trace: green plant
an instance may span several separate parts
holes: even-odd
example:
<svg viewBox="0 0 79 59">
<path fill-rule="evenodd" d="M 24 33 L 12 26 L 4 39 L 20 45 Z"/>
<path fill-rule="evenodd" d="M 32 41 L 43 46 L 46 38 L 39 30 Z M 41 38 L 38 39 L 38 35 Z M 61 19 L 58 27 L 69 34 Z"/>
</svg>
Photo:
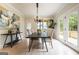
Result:
<svg viewBox="0 0 79 59">
<path fill-rule="evenodd" d="M 78 23 L 77 19 L 77 15 L 71 15 L 69 18 L 69 30 L 75 31 L 73 30 L 77 31 L 77 27 Z"/>
<path fill-rule="evenodd" d="M 53 28 L 54 30 L 56 23 L 56 21 L 55 23 L 53 19 L 50 19 L 48 22 L 48 28 Z"/>
</svg>

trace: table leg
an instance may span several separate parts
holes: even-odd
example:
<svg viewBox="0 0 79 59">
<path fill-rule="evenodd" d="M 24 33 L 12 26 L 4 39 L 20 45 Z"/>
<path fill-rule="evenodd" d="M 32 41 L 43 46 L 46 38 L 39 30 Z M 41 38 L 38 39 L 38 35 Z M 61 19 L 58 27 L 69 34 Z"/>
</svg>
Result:
<svg viewBox="0 0 79 59">
<path fill-rule="evenodd" d="M 18 42 L 18 34 L 16 32 L 16 39 Z"/>
<path fill-rule="evenodd" d="M 5 46 L 5 45 L 8 35 L 6 35 L 6 38 L 4 42 L 3 49 Z"/>
<path fill-rule="evenodd" d="M 47 52 L 48 52 L 47 44 L 46 43 L 46 39 L 44 37 L 44 40 Z"/>
<path fill-rule="evenodd" d="M 42 50 L 44 47 L 44 40 L 42 38 Z"/>
<path fill-rule="evenodd" d="M 29 53 L 32 46 L 33 40 L 31 38 L 31 41 L 29 45 Z"/>
<path fill-rule="evenodd" d="M 11 49 L 13 45 L 13 39 L 11 34 Z"/>
<path fill-rule="evenodd" d="M 22 40 L 21 34 L 19 34 L 21 39 Z"/>
</svg>

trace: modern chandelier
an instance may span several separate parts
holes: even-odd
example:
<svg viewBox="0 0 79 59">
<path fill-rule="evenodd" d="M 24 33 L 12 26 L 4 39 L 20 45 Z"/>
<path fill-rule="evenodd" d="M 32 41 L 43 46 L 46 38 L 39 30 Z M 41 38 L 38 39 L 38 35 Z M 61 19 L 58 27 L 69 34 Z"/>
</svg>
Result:
<svg viewBox="0 0 79 59">
<path fill-rule="evenodd" d="M 39 17 L 38 16 L 38 9 L 39 5 L 40 4 L 36 3 L 36 17 L 35 21 L 38 22 L 39 18 L 38 20 Z"/>
</svg>

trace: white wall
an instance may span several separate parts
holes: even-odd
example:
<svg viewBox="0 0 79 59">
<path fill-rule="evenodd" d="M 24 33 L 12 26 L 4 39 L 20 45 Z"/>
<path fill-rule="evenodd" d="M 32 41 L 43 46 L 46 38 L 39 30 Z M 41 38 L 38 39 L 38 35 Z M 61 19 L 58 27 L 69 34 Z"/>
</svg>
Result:
<svg viewBox="0 0 79 59">
<path fill-rule="evenodd" d="M 35 32 L 37 28 L 37 24 L 35 23 L 34 18 L 26 18 L 25 23 L 26 26 L 25 26 L 27 30 L 27 24 L 29 24 L 30 22 L 31 26 L 31 30 Z"/>
</svg>

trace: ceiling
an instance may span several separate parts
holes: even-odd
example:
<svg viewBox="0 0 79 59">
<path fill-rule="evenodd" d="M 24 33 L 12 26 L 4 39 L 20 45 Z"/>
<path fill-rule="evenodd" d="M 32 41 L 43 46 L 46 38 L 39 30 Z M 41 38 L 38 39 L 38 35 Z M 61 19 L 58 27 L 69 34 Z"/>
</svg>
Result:
<svg viewBox="0 0 79 59">
<path fill-rule="evenodd" d="M 66 5 L 67 4 L 61 3 L 39 3 L 38 11 L 38 16 L 41 17 L 47 17 L 52 15 L 52 16 L 58 11 L 60 10 L 58 9 L 62 9 L 60 8 Z M 17 9 L 26 16 L 30 16 L 35 17 L 37 15 L 36 11 L 37 9 L 36 8 L 36 4 L 34 3 L 11 3 L 11 5 Z"/>
</svg>

